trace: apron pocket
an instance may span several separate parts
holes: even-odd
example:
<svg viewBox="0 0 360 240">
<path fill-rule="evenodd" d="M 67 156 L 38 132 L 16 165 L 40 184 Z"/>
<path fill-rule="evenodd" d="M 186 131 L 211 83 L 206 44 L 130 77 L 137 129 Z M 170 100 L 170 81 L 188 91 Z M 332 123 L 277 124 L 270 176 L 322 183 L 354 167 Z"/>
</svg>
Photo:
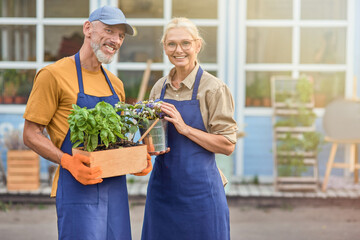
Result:
<svg viewBox="0 0 360 240">
<path fill-rule="evenodd" d="M 98 204 L 99 200 L 99 193 L 98 184 L 92 185 L 84 185 L 80 183 L 75 179 L 66 171 L 64 171 L 64 174 L 62 184 L 62 200 L 63 204 Z"/>
</svg>

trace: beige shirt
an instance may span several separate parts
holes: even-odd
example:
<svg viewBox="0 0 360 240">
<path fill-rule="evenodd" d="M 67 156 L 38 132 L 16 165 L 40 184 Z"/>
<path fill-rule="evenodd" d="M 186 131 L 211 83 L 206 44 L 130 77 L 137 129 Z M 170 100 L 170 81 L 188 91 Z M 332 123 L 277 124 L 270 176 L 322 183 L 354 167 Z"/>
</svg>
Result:
<svg viewBox="0 0 360 240">
<path fill-rule="evenodd" d="M 236 143 L 237 137 L 236 139 L 237 125 L 234 116 L 234 102 L 230 90 L 222 81 L 205 71 L 204 71 L 200 81 L 197 97 L 200 103 L 200 110 L 206 130 L 210 133 L 215 134 L 222 135 L 233 143 Z M 167 99 L 173 99 L 177 101 L 191 100 L 196 75 L 200 65 L 198 63 L 193 70 L 180 84 L 180 88 L 178 90 L 172 85 L 171 80 L 176 70 L 174 67 L 170 72 L 169 75 L 162 78 L 156 82 L 150 93 L 150 99 L 156 99 L 160 98 L 161 90 L 165 80 L 166 80 L 167 87 L 164 98 Z"/>
</svg>

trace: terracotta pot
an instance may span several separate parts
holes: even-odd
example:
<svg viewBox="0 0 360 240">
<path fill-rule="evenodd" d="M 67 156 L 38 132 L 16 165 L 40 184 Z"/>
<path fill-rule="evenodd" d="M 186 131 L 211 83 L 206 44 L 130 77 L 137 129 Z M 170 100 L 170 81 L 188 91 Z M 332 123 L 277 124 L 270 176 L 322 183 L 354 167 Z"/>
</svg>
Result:
<svg viewBox="0 0 360 240">
<path fill-rule="evenodd" d="M 246 97 L 246 101 L 245 106 L 251 106 L 252 102 L 252 98 L 248 97 Z"/>
<path fill-rule="evenodd" d="M 31 150 L 9 150 L 7 153 L 7 190 L 35 190 L 39 189 L 40 185 L 40 172 L 39 155 Z"/>
<path fill-rule="evenodd" d="M 102 170 L 102 174 L 101 177 L 104 178 L 136 173 L 140 172 L 147 167 L 147 145 L 140 145 L 138 146 L 121 148 L 119 149 L 113 149 L 98 151 L 91 152 L 83 151 L 82 148 L 76 148 L 72 149 L 73 156 L 78 153 L 90 157 L 90 167 L 100 166 Z"/>
<path fill-rule="evenodd" d="M 15 96 L 14 101 L 15 104 L 22 104 L 26 103 L 26 97 L 20 96 Z"/>
<path fill-rule="evenodd" d="M 271 102 L 270 98 L 263 98 L 262 101 L 264 107 L 270 107 L 271 106 Z"/>
<path fill-rule="evenodd" d="M 3 99 L 3 103 L 6 104 L 12 104 L 13 102 L 13 97 L 11 96 L 4 96 Z"/>
<path fill-rule="evenodd" d="M 317 108 L 321 108 L 325 107 L 326 103 L 327 97 L 325 94 L 317 93 L 317 95 L 316 93 L 314 97 L 315 103 L 315 107 Z"/>
<path fill-rule="evenodd" d="M 261 100 L 259 99 L 253 99 L 252 104 L 252 106 L 260 106 L 261 104 Z"/>
</svg>

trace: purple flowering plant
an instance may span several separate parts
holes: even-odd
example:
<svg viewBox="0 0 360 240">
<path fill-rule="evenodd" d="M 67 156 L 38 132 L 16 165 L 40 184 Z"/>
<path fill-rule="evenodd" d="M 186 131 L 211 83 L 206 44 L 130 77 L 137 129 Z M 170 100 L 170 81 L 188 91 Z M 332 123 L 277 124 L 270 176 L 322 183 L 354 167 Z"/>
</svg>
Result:
<svg viewBox="0 0 360 240">
<path fill-rule="evenodd" d="M 122 127 L 126 133 L 130 133 L 133 137 L 139 128 L 144 128 L 149 125 L 149 120 L 154 120 L 158 118 L 162 119 L 165 115 L 160 109 L 162 101 L 158 99 L 154 100 L 148 100 L 140 101 L 135 104 L 134 105 L 122 102 L 118 102 L 115 106 L 115 110 L 122 113 L 120 115 L 124 124 Z"/>
</svg>

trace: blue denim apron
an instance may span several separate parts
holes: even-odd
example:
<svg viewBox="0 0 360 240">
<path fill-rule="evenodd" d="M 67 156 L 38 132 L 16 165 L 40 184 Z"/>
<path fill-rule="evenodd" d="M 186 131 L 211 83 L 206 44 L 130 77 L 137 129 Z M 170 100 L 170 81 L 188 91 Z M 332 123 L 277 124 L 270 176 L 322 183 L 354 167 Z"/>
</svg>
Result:
<svg viewBox="0 0 360 240">
<path fill-rule="evenodd" d="M 111 178 L 105 178 L 102 183 L 93 185 L 83 185 L 74 178 L 69 171 L 60 167 L 58 185 L 56 199 L 56 204 L 58 219 L 58 227 L 59 239 L 80 240 L 80 239 L 93 240 L 126 240 L 131 239 L 131 235 L 127 189 L 126 184 L 126 176 L 115 177 Z M 111 89 L 113 95 L 105 97 L 99 97 L 87 95 L 84 92 L 82 74 L 79 53 L 76 53 L 75 58 L 79 88 L 77 104 L 81 107 L 93 108 L 98 102 L 103 101 L 107 102 L 113 105 L 117 103 L 119 100 L 107 75 L 102 66 L 101 69 Z M 70 132 L 69 130 L 62 145 L 61 150 L 66 153 L 72 155 L 72 145 L 70 141 Z"/>
<path fill-rule="evenodd" d="M 188 138 L 178 133 L 173 124 L 168 124 L 168 141 L 171 152 L 157 156 L 148 186 L 143 228 L 142 235 L 142 240 L 222 240 L 230 239 L 229 212 L 223 185 L 215 161 L 215 154 L 205 149 Z M 201 77 L 203 71 L 200 67 L 197 73 L 191 100 L 185 101 L 178 101 L 170 99 L 164 99 L 166 88 L 165 82 L 162 90 L 160 99 L 174 105 L 180 113 L 185 123 L 194 128 L 206 131 L 200 110 L 199 102 L 196 98 Z"/>
</svg>

